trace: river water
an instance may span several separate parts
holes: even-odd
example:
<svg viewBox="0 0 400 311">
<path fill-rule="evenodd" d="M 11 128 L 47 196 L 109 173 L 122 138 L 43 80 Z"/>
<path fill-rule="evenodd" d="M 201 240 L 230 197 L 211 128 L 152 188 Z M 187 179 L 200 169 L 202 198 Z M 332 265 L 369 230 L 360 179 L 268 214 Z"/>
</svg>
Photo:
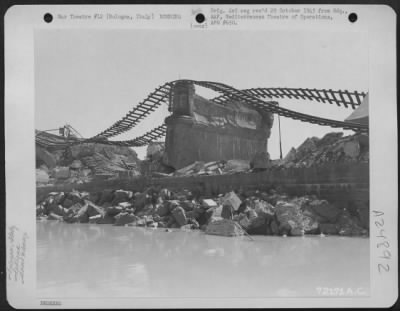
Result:
<svg viewBox="0 0 400 311">
<path fill-rule="evenodd" d="M 233 238 L 207 235 L 199 231 L 186 232 L 179 230 L 168 232 L 163 229 L 156 229 L 132 227 L 118 227 L 110 225 L 74 224 L 67 224 L 54 221 L 37 221 L 37 282 L 38 297 L 44 298 L 49 297 L 69 298 L 78 297 L 239 297 L 314 296 L 336 293 L 350 295 L 369 295 L 369 238 L 316 236 L 294 237 L 253 236 L 253 241 L 246 237 Z"/>
</svg>

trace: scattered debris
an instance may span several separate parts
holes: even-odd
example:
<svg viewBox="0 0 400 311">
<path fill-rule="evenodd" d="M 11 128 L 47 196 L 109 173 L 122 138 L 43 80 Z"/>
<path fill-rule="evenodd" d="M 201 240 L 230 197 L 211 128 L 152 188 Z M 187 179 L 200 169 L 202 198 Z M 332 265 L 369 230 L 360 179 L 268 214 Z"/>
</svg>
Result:
<svg viewBox="0 0 400 311">
<path fill-rule="evenodd" d="M 136 192 L 121 190 L 105 190 L 95 193 L 73 191 L 69 192 L 51 192 L 36 206 L 36 214 L 38 219 L 46 218 L 69 223 L 83 223 L 123 225 L 157 228 L 180 228 L 184 230 L 202 230 L 209 234 L 229 236 L 248 235 L 269 235 L 292 236 L 311 234 L 358 236 L 368 235 L 368 206 L 358 203 L 351 207 L 351 213 L 344 207 L 336 206 L 313 195 L 308 196 L 294 197 L 272 190 L 268 192 L 258 190 L 254 191 L 233 191 L 213 197 L 203 198 L 200 193 L 196 195 L 187 190 L 174 192 L 167 189 L 149 188 L 143 192 Z"/>
<path fill-rule="evenodd" d="M 343 132 L 333 132 L 327 134 L 321 138 L 314 137 L 306 139 L 297 149 L 292 148 L 286 156 L 281 160 L 276 160 L 272 161 L 272 166 L 277 167 L 290 168 L 309 167 L 326 163 L 360 162 L 369 162 L 369 150 L 368 135 L 362 134 L 357 134 L 343 137 Z"/>
<path fill-rule="evenodd" d="M 239 224 L 231 220 L 225 219 L 221 219 L 223 220 L 217 220 L 210 223 L 206 228 L 205 233 L 208 234 L 212 235 L 231 236 L 239 236 L 244 235 L 244 231 Z"/>
<path fill-rule="evenodd" d="M 49 181 L 49 176 L 48 172 L 44 169 L 42 168 L 38 168 L 40 169 L 36 169 L 36 182 L 39 184 L 47 184 Z"/>
<path fill-rule="evenodd" d="M 139 168 L 140 162 L 135 151 L 129 147 L 125 147 L 106 145 L 96 143 L 84 143 L 72 145 L 68 147 L 65 146 L 55 147 L 54 143 L 65 144 L 65 138 L 60 136 L 45 132 L 36 131 L 36 165 L 37 185 L 41 186 L 58 184 L 85 183 L 98 179 L 110 179 L 128 176 L 132 177 L 140 175 Z M 45 173 L 49 176 L 47 180 Z"/>
<path fill-rule="evenodd" d="M 321 138 L 313 137 L 308 138 L 297 148 L 292 148 L 282 160 L 271 160 L 268 152 L 260 152 L 254 155 L 251 161 L 236 159 L 228 159 L 209 162 L 197 161 L 183 168 L 176 170 L 166 165 L 165 142 L 154 142 L 148 145 L 146 159 L 142 161 L 138 160 L 137 155 L 131 148 L 88 143 L 74 145 L 65 150 L 57 150 L 47 149 L 41 145 L 36 145 L 36 152 L 37 182 L 38 186 L 49 184 L 68 183 L 86 183 L 96 179 L 134 178 L 141 175 L 156 178 L 195 176 L 218 175 L 266 171 L 270 169 L 311 167 L 329 163 L 358 162 L 369 162 L 369 142 L 368 135 L 362 134 L 357 134 L 344 137 L 342 132 L 331 132 Z M 40 132 L 41 139 L 59 139 L 56 135 Z M 48 181 L 45 175 L 48 174 Z"/>
<path fill-rule="evenodd" d="M 228 193 L 227 193 L 223 199 L 223 205 L 227 205 L 232 207 L 235 211 L 237 211 L 242 202 L 241 201 L 239 197 L 235 194 L 236 193 L 232 191 Z"/>
<path fill-rule="evenodd" d="M 163 163 L 164 148 L 151 147 L 156 156 L 149 157 L 154 158 L 150 169 L 152 177 L 189 176 L 218 175 L 240 173 L 247 173 L 265 171 L 269 169 L 282 168 L 297 168 L 317 166 L 327 163 L 360 162 L 369 162 L 369 150 L 368 135 L 362 134 L 357 134 L 343 137 L 343 132 L 333 132 L 327 134 L 321 138 L 313 137 L 307 138 L 297 149 L 293 147 L 282 160 L 271 160 L 268 152 L 260 152 L 254 155 L 251 161 L 237 159 L 223 160 L 209 162 L 197 161 L 187 166 L 175 171 L 171 168 L 167 168 Z"/>
</svg>

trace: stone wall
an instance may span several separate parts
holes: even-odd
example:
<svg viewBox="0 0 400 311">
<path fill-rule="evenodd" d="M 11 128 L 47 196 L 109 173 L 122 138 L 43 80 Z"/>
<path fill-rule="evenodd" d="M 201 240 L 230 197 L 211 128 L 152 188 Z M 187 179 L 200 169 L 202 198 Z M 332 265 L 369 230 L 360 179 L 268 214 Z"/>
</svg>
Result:
<svg viewBox="0 0 400 311">
<path fill-rule="evenodd" d="M 133 191 L 143 191 L 146 187 L 153 186 L 171 189 L 182 189 L 197 190 L 207 195 L 212 195 L 240 189 L 263 189 L 278 188 L 291 195 L 315 194 L 322 198 L 341 205 L 347 205 L 352 202 L 362 201 L 367 207 L 369 203 L 369 163 L 346 163 L 342 164 L 332 164 L 310 168 L 271 169 L 263 172 L 208 176 L 173 177 L 155 178 L 136 177 L 132 179 L 128 178 L 110 181 L 102 181 L 83 184 L 72 184 L 54 187 L 43 187 L 37 188 L 37 201 L 51 192 L 70 191 L 74 189 L 82 191 L 101 191 L 105 189 L 121 189 Z"/>
</svg>

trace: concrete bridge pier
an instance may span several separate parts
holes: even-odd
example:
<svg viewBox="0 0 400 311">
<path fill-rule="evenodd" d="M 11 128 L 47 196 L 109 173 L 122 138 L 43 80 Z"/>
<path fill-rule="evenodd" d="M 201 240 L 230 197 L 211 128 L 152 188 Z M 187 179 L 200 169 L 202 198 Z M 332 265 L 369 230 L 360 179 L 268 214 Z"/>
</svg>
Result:
<svg viewBox="0 0 400 311">
<path fill-rule="evenodd" d="M 233 101 L 226 105 L 220 105 L 197 95 L 193 84 L 186 81 L 180 81 L 175 84 L 171 93 L 172 113 L 165 121 L 167 125 L 166 142 L 166 154 L 164 163 L 176 169 L 184 167 L 196 161 L 210 161 L 236 159 L 251 160 L 256 153 L 267 152 L 267 144 L 273 122 L 273 114 L 261 112 L 243 103 Z"/>
</svg>

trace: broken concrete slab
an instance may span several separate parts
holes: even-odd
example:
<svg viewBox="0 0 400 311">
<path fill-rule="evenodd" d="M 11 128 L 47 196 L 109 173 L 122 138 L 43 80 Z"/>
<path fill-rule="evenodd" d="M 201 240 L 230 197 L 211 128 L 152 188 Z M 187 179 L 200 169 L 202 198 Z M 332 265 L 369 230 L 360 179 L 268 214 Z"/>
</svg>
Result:
<svg viewBox="0 0 400 311">
<path fill-rule="evenodd" d="M 72 161 L 72 162 L 69 167 L 71 168 L 69 169 L 77 170 L 81 169 L 83 166 L 82 162 L 79 160 L 76 160 Z"/>
<path fill-rule="evenodd" d="M 171 212 L 176 222 L 179 226 L 182 226 L 187 224 L 187 219 L 185 214 L 185 210 L 182 207 L 178 206 L 177 206 Z"/>
<path fill-rule="evenodd" d="M 231 220 L 226 219 L 222 219 L 220 220 L 216 220 L 209 223 L 206 228 L 205 233 L 208 234 L 212 235 L 229 236 L 240 236 L 244 234 L 244 232 L 240 225 L 235 222 Z"/>
<path fill-rule="evenodd" d="M 213 201 L 215 200 L 209 199 L 203 199 L 202 202 L 202 206 L 206 209 L 210 208 L 214 208 L 218 206 L 217 202 Z"/>
<path fill-rule="evenodd" d="M 114 217 L 115 219 L 115 221 L 114 225 L 117 226 L 122 226 L 126 224 L 132 223 L 138 220 L 139 218 L 133 214 L 132 213 L 122 212 L 120 213 Z"/>
<path fill-rule="evenodd" d="M 323 223 L 335 223 L 341 212 L 339 209 L 325 200 L 313 200 L 307 205 L 306 210 L 313 212 L 310 214 L 315 217 L 318 222 Z"/>
<path fill-rule="evenodd" d="M 51 173 L 54 178 L 59 179 L 66 179 L 70 177 L 70 172 L 69 167 L 55 167 L 52 171 Z"/>
<path fill-rule="evenodd" d="M 49 181 L 49 175 L 45 170 L 41 169 L 36 169 L 36 182 L 42 184 L 47 184 Z"/>
<path fill-rule="evenodd" d="M 223 169 L 224 172 L 242 172 L 250 170 L 250 161 L 237 159 L 232 159 L 227 161 Z"/>
<path fill-rule="evenodd" d="M 223 205 L 228 205 L 232 207 L 235 211 L 237 211 L 242 202 L 235 192 L 231 191 L 224 196 L 223 201 Z"/>
</svg>

